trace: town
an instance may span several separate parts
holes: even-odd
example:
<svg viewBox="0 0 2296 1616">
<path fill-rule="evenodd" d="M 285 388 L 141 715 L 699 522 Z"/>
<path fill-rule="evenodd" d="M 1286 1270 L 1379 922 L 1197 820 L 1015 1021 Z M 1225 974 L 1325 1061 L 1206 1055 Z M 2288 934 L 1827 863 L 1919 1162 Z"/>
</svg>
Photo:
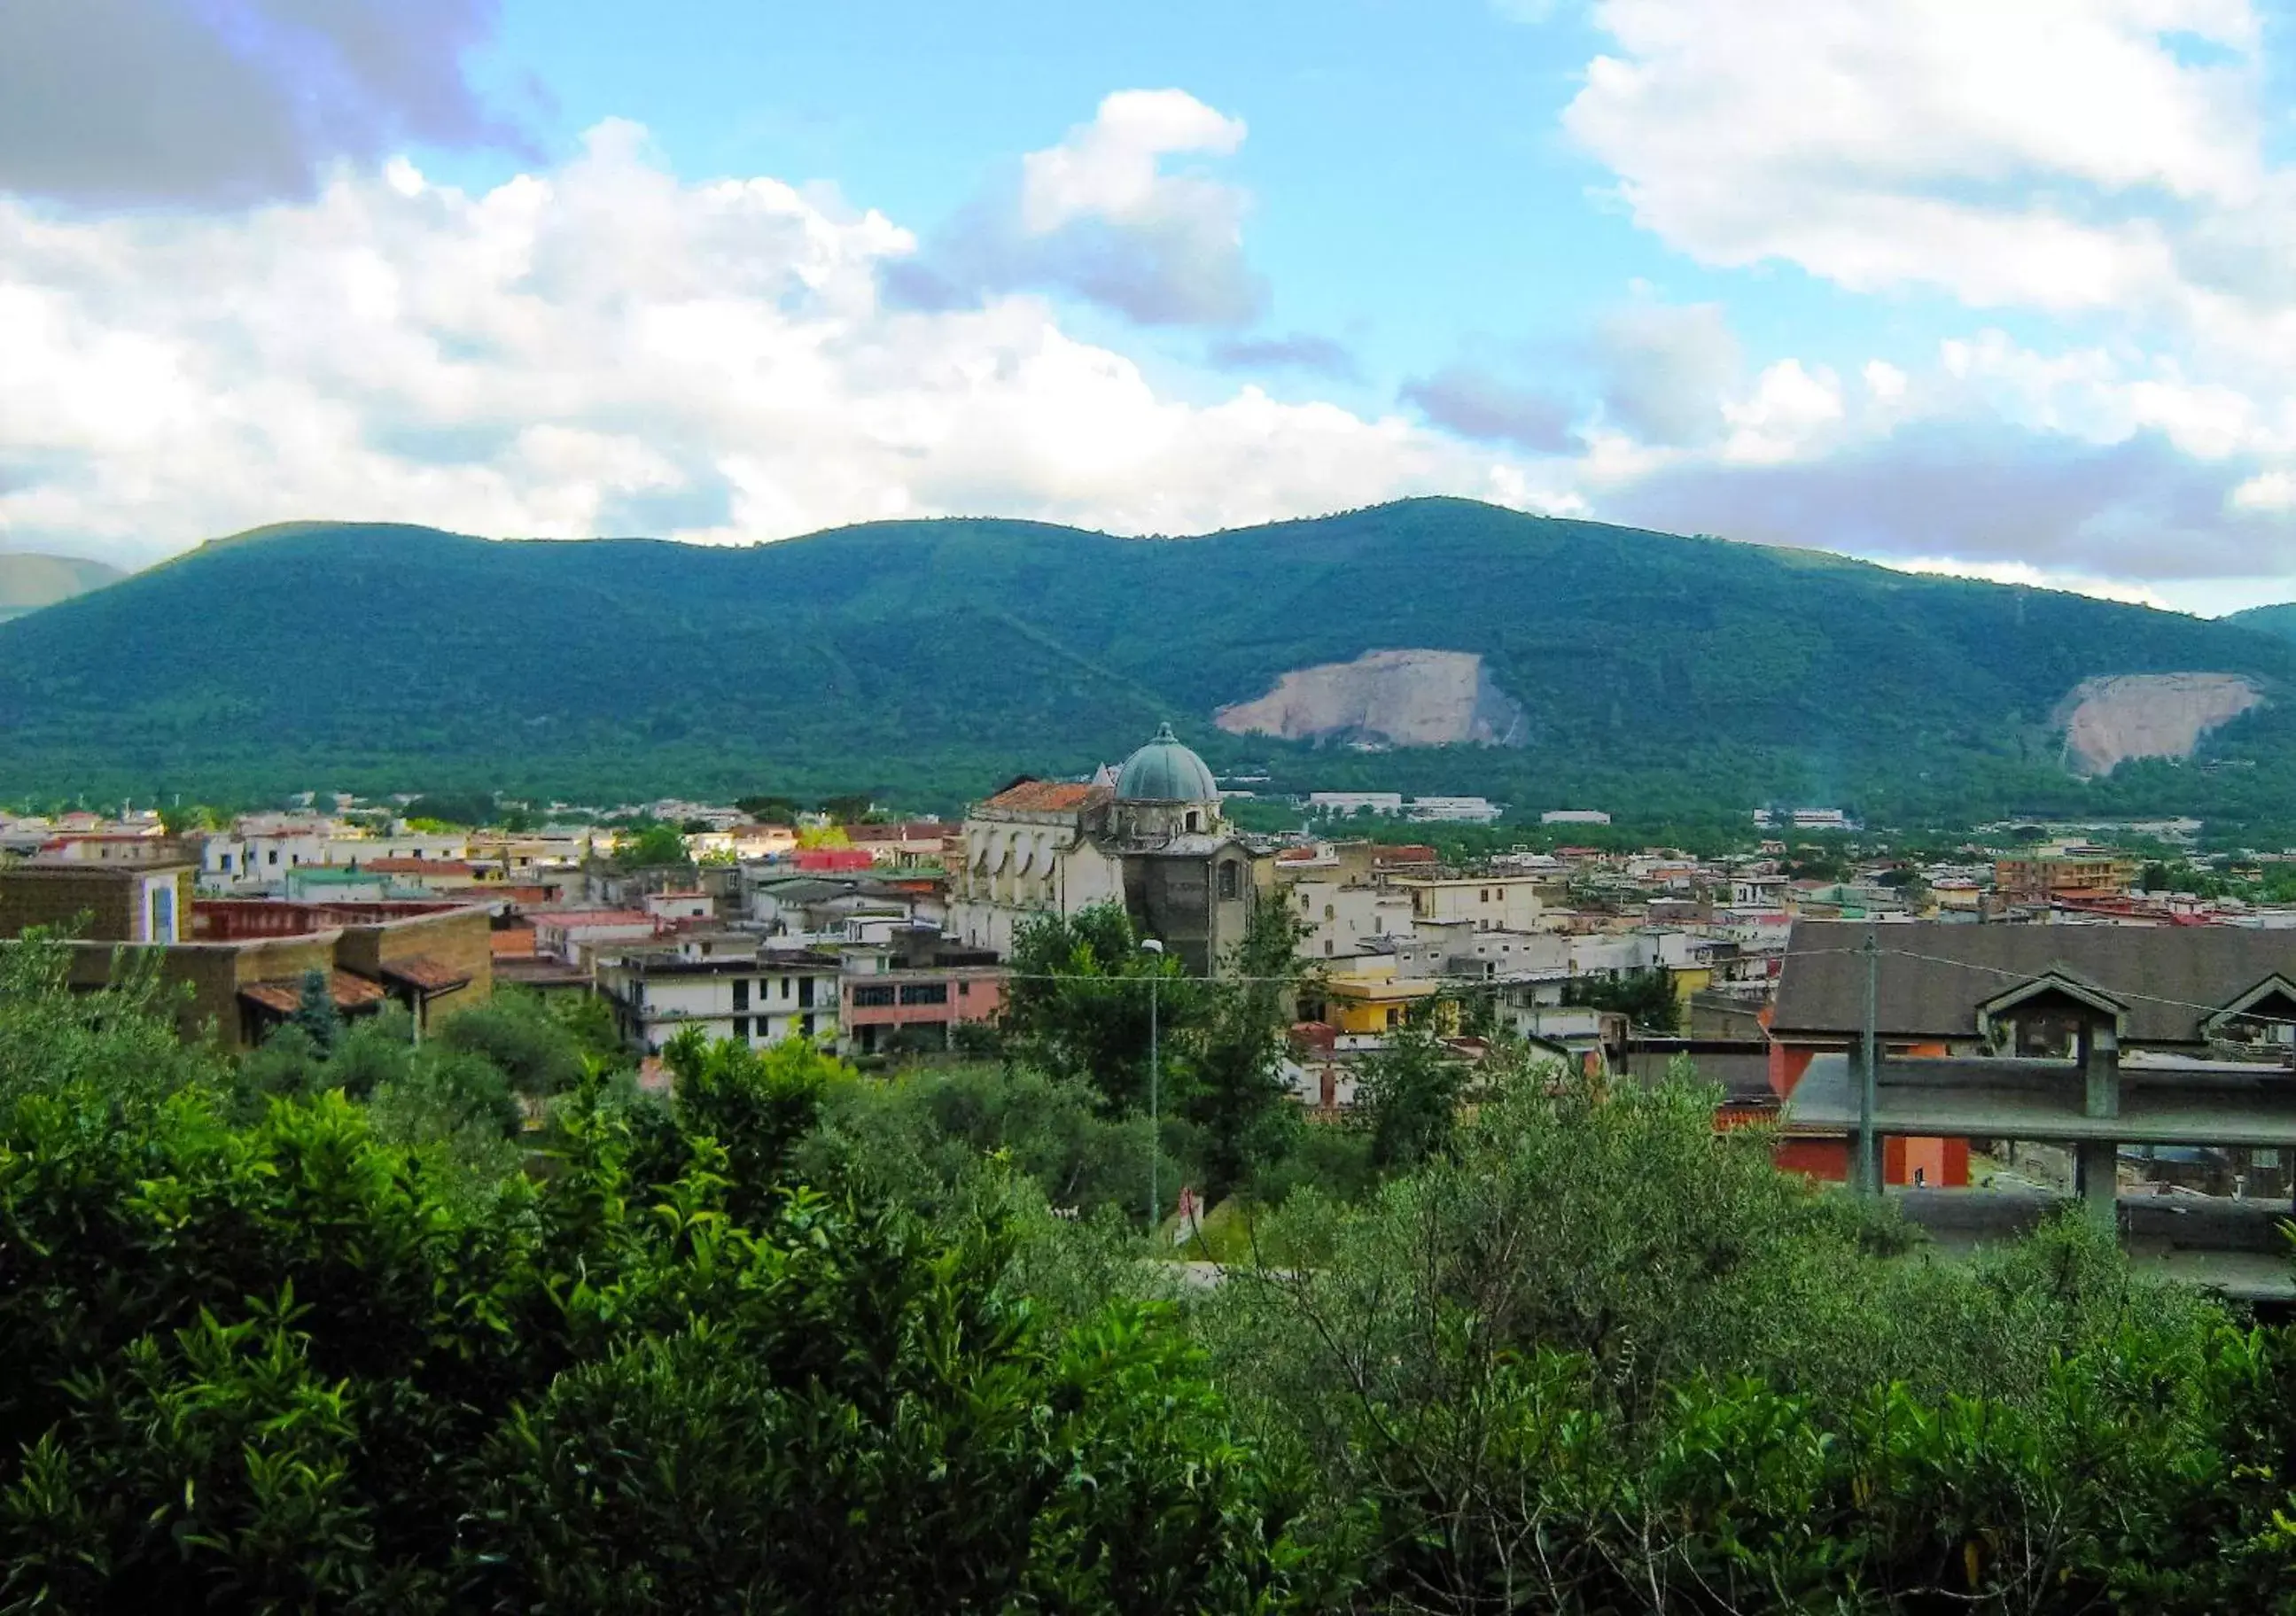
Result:
<svg viewBox="0 0 2296 1616">
<path fill-rule="evenodd" d="M 70 937 L 76 983 L 102 986 L 124 946 L 177 988 L 181 1035 L 249 1052 L 297 1015 L 316 982 L 347 1021 L 401 1005 L 416 1036 L 501 990 L 599 999 L 646 1085 L 668 1086 L 662 1052 L 682 1032 L 760 1049 L 791 1039 L 878 1071 L 987 1048 L 1009 1000 L 1014 948 L 1033 922 L 1114 906 L 1191 980 L 1230 975 L 1255 915 L 1286 916 L 1295 955 L 1280 1077 L 1306 1119 L 1341 1124 L 1359 1104 L 1361 1071 L 1408 1028 L 1423 1029 L 1471 1073 L 1496 1044 L 1596 1078 L 1646 1082 L 1687 1072 L 1718 1090 L 1715 1125 L 1774 1128 L 1780 1166 L 1819 1179 L 1918 1192 L 1907 1206 L 1948 1244 L 2021 1232 L 2069 1196 L 2112 1210 L 2132 1254 L 2255 1300 L 2291 1295 L 2276 1231 L 2296 1185 L 2296 854 L 2190 855 L 2200 822 L 2011 827 L 1927 860 L 1890 853 L 1838 808 L 1757 810 L 1743 849 L 1721 855 L 1559 842 L 1611 823 L 1602 809 L 1540 810 L 1541 845 L 1447 853 L 1413 831 L 1500 820 L 1484 800 L 1317 792 L 1280 805 L 1298 828 L 1248 831 L 1279 805 L 1213 773 L 1166 725 L 1127 759 L 1083 778 L 1007 781 L 953 819 L 896 817 L 863 800 L 767 819 L 742 806 L 676 801 L 450 824 L 414 797 L 377 803 L 343 796 L 174 828 L 153 808 L 0 821 L 0 937 L 46 927 Z M 1859 1092 L 1868 1047 L 1877 1080 Z"/>
</svg>

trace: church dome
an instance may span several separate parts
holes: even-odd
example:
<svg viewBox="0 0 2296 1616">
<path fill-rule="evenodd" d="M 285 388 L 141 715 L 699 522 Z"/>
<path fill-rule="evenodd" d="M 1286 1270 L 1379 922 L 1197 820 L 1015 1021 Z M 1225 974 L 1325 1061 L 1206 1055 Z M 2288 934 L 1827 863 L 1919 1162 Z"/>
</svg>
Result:
<svg viewBox="0 0 2296 1616">
<path fill-rule="evenodd" d="M 1163 802 L 1217 802 L 1219 792 L 1209 769 L 1199 756 L 1177 739 L 1168 722 L 1164 723 L 1152 740 L 1127 759 L 1117 777 L 1115 794 L 1119 800 Z"/>
</svg>

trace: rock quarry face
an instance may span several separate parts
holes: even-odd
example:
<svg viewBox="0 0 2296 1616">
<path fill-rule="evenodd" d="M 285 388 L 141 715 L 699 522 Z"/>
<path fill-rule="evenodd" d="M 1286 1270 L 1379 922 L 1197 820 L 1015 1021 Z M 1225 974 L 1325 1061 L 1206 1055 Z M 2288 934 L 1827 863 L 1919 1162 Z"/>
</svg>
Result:
<svg viewBox="0 0 2296 1616">
<path fill-rule="evenodd" d="M 1495 685 L 1478 653 L 1427 649 L 1374 650 L 1349 662 L 1324 664 L 1283 673 L 1267 695 L 1220 708 L 1213 718 L 1218 726 L 1232 734 L 1273 735 L 1293 741 L 1354 741 L 1399 746 L 1423 746 L 1461 743 L 1519 746 L 1528 743 L 1529 724 L 1520 705 Z"/>
<path fill-rule="evenodd" d="M 2065 729 L 2065 761 L 2075 772 L 2086 775 L 2107 775 L 2122 760 L 2149 758 L 2187 759 L 2204 734 L 2265 701 L 2264 694 L 2253 681 L 2242 675 L 2190 672 L 2106 677 L 2083 681 L 2060 704 L 2053 718 Z"/>
</svg>

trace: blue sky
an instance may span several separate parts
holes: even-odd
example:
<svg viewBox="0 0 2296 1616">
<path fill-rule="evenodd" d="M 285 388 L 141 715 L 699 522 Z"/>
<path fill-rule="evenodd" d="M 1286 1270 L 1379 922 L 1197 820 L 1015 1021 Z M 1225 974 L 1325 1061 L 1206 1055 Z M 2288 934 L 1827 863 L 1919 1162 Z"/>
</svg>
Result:
<svg viewBox="0 0 2296 1616">
<path fill-rule="evenodd" d="M 2236 0 L 1421 0 L 1119 6 L 859 0 L 841 5 L 564 0 L 26 0 L 0 21 L 0 543 L 147 561 L 229 529 L 298 516 L 390 517 L 491 533 L 657 532 L 702 542 L 752 542 L 880 515 L 1007 513 L 1134 531 L 1197 530 L 1430 491 L 2219 611 L 2296 594 L 2296 210 L 2284 13 Z"/>
</svg>

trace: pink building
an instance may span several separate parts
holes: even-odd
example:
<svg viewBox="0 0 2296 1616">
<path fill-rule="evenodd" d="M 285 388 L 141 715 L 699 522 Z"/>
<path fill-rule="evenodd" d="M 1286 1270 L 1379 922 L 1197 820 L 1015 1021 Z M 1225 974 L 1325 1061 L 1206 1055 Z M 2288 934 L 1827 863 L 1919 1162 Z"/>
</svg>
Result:
<svg viewBox="0 0 2296 1616">
<path fill-rule="evenodd" d="M 994 1021 L 1003 1009 L 1004 972 L 993 951 L 943 944 L 936 932 L 922 930 L 880 947 L 844 950 L 847 969 L 842 980 L 840 1017 L 845 1049 L 854 1054 L 873 1054 L 897 1049 L 946 1049 L 952 1045 L 955 1029 L 961 1023 Z"/>
</svg>

